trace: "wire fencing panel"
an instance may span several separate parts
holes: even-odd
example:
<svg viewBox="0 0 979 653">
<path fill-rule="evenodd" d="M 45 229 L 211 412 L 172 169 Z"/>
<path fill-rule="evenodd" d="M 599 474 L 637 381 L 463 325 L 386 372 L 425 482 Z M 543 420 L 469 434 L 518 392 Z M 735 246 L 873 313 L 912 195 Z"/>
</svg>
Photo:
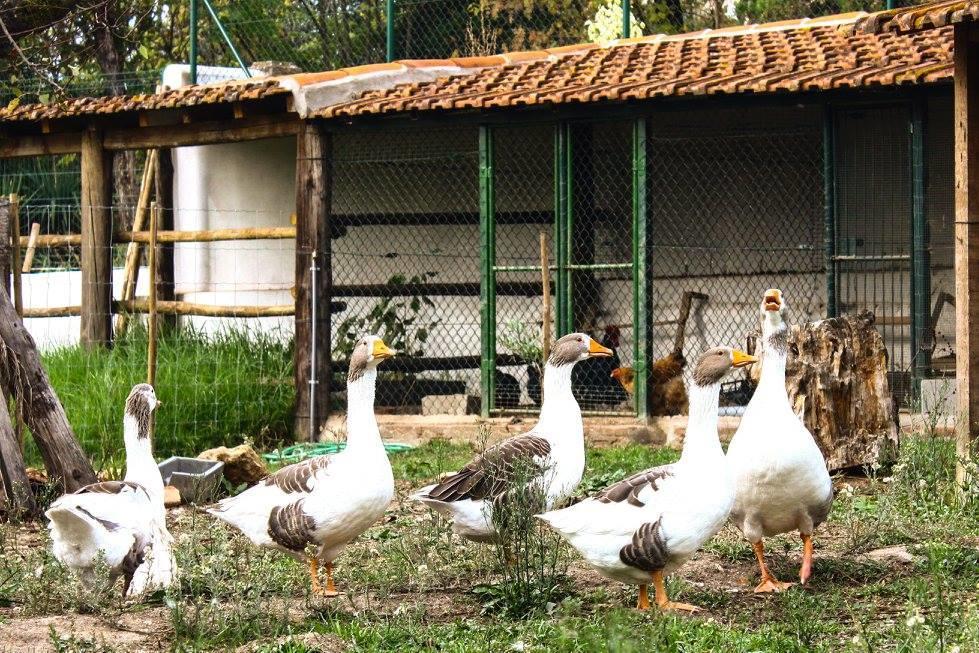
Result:
<svg viewBox="0 0 979 653">
<path fill-rule="evenodd" d="M 333 313 L 332 359 L 342 366 L 360 334 L 375 333 L 403 355 L 380 368 L 376 404 L 383 410 L 417 412 L 425 395 L 479 395 L 480 337 L 480 293 L 477 129 L 471 128 L 339 132 L 334 139 L 332 248 L 334 300 L 344 305 Z M 448 412 L 449 404 L 432 399 L 434 412 Z"/>
<path fill-rule="evenodd" d="M 632 121 L 574 123 L 570 129 L 571 169 L 570 251 L 569 256 L 571 328 L 590 334 L 615 352 L 612 358 L 591 359 L 577 364 L 572 381 L 572 388 L 583 410 L 596 411 L 631 411 L 627 390 L 611 375 L 617 367 L 632 365 L 634 349 L 633 290 L 632 143 Z"/>
<path fill-rule="evenodd" d="M 794 323 L 825 317 L 825 270 L 822 245 L 823 218 L 822 138 L 820 109 L 755 109 L 747 110 L 667 112 L 650 121 L 647 143 L 649 233 L 652 246 L 653 342 L 654 366 L 665 366 L 682 358 L 691 361 L 701 352 L 716 345 L 745 346 L 746 335 L 758 329 L 758 309 L 765 288 L 782 288 Z M 724 402 L 742 405 L 747 399 L 744 383 L 728 383 Z M 686 365 L 688 379 L 692 365 Z"/>
<path fill-rule="evenodd" d="M 540 233 L 545 233 L 548 244 L 549 283 L 556 284 L 556 274 L 550 268 L 556 265 L 555 218 L 555 182 L 554 173 L 555 145 L 554 124 L 493 127 L 495 200 L 496 310 L 496 355 L 516 354 L 526 360 L 526 364 L 497 367 L 493 408 L 498 409 L 515 409 L 519 407 L 539 407 L 541 400 L 541 375 L 543 314 Z M 551 332 L 555 336 L 556 292 L 552 295 Z"/>
<path fill-rule="evenodd" d="M 911 341 L 911 181 L 909 107 L 904 105 L 839 110 L 835 116 L 837 193 L 837 267 L 839 283 L 839 309 L 842 314 L 870 310 L 876 315 L 876 323 L 889 347 L 890 379 L 892 389 L 897 396 L 904 397 L 910 393 Z"/>
</svg>

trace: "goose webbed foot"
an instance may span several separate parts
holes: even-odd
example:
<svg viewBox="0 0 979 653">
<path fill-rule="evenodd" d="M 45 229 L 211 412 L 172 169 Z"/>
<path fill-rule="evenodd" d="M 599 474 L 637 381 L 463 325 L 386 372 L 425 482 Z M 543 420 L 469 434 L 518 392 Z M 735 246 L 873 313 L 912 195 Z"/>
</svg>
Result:
<svg viewBox="0 0 979 653">
<path fill-rule="evenodd" d="M 754 593 L 762 593 L 781 592 L 791 587 L 794 583 L 778 581 L 772 574 L 765 563 L 763 542 L 760 540 L 752 544 L 759 566 L 761 577 L 761 582 L 754 588 Z"/>
<path fill-rule="evenodd" d="M 651 573 L 655 590 L 655 598 L 657 606 L 660 611 L 667 612 L 677 611 L 691 613 L 699 612 L 702 609 L 691 604 L 679 602 L 670 601 L 665 588 L 665 581 L 663 573 L 660 569 Z"/>
</svg>

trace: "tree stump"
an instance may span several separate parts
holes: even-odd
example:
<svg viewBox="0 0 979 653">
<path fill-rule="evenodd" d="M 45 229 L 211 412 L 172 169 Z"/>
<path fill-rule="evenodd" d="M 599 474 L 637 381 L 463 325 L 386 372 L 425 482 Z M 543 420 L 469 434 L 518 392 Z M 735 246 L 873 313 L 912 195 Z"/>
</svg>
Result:
<svg viewBox="0 0 979 653">
<path fill-rule="evenodd" d="M 888 354 L 882 338 L 875 326 L 875 315 L 869 311 L 790 327 L 788 359 L 786 369 L 786 389 L 793 409 L 813 435 L 831 470 L 875 464 L 892 459 L 898 444 L 897 413 L 888 383 Z M 757 381 L 764 359 L 760 365 L 754 365 L 750 375 Z"/>
</svg>

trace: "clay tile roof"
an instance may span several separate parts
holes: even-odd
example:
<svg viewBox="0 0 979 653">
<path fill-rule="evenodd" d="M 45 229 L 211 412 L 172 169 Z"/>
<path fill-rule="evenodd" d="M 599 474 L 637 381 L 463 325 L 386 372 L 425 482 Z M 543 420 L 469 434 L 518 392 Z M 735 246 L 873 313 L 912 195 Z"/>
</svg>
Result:
<svg viewBox="0 0 979 653">
<path fill-rule="evenodd" d="M 436 110 L 479 109 L 608 101 L 640 100 L 665 96 L 788 92 L 927 83 L 948 80 L 952 74 L 952 35 L 950 26 L 921 32 L 904 30 L 900 25 L 944 25 L 979 14 L 979 0 L 957 0 L 915 8 L 871 14 L 861 12 L 756 25 L 738 26 L 678 35 L 654 35 L 617 41 L 605 46 L 589 43 L 535 51 L 466 58 L 399 61 L 328 71 L 189 86 L 148 95 L 70 99 L 54 103 L 0 107 L 0 122 L 34 121 L 255 100 L 291 92 L 292 110 L 304 117 L 341 117 Z"/>
<path fill-rule="evenodd" d="M 526 52 L 504 65 L 488 65 L 469 75 L 448 75 L 431 81 L 400 84 L 366 91 L 349 101 L 334 103 L 313 112 L 318 117 L 342 117 L 436 110 L 479 109 L 533 105 L 638 100 L 664 96 L 788 92 L 929 83 L 946 80 L 952 76 L 952 37 L 950 28 L 912 34 L 855 32 L 853 24 L 869 16 L 860 12 L 812 19 L 742 26 L 678 35 L 656 35 L 613 42 L 608 48 L 591 45 L 548 51 L 537 58 Z"/>
<path fill-rule="evenodd" d="M 183 87 L 158 93 L 94 98 L 86 97 L 68 99 L 48 104 L 11 105 L 0 109 L 0 121 L 8 122 L 21 121 L 38 121 L 85 115 L 103 115 L 130 111 L 162 109 L 255 100 L 275 95 L 289 93 L 273 77 L 242 80 L 226 81 L 209 84 Z"/>
<path fill-rule="evenodd" d="M 948 25 L 979 20 L 979 0 L 948 0 L 870 14 L 856 21 L 853 30 L 858 33 L 876 34 L 887 33 L 907 33 L 922 30 L 944 27 Z"/>
</svg>

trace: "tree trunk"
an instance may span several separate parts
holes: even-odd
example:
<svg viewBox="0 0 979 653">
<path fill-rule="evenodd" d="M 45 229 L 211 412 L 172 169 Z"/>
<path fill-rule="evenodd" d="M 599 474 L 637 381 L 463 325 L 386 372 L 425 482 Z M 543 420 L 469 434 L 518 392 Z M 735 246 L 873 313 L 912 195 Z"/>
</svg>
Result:
<svg viewBox="0 0 979 653">
<path fill-rule="evenodd" d="M 8 515 L 32 515 L 36 513 L 36 506 L 27 475 L 24 460 L 18 440 L 13 428 L 7 406 L 7 397 L 0 391 L 0 478 L 3 490 L 0 500 L 6 497 L 6 511 Z"/>
<path fill-rule="evenodd" d="M 875 327 L 875 318 L 871 311 L 790 327 L 789 352 L 786 370 L 786 387 L 791 405 L 813 435 L 831 470 L 874 464 L 891 459 L 898 446 L 897 413 L 888 383 L 888 355 L 882 337 Z M 752 371 L 752 376 L 757 379 L 761 369 Z"/>
<path fill-rule="evenodd" d="M 75 436 L 56 393 L 50 383 L 33 340 L 17 315 L 6 290 L 0 286 L 0 382 L 8 395 L 21 399 L 25 421 L 37 444 L 50 477 L 61 479 L 65 490 L 69 492 L 97 480 L 92 467 Z"/>
</svg>

